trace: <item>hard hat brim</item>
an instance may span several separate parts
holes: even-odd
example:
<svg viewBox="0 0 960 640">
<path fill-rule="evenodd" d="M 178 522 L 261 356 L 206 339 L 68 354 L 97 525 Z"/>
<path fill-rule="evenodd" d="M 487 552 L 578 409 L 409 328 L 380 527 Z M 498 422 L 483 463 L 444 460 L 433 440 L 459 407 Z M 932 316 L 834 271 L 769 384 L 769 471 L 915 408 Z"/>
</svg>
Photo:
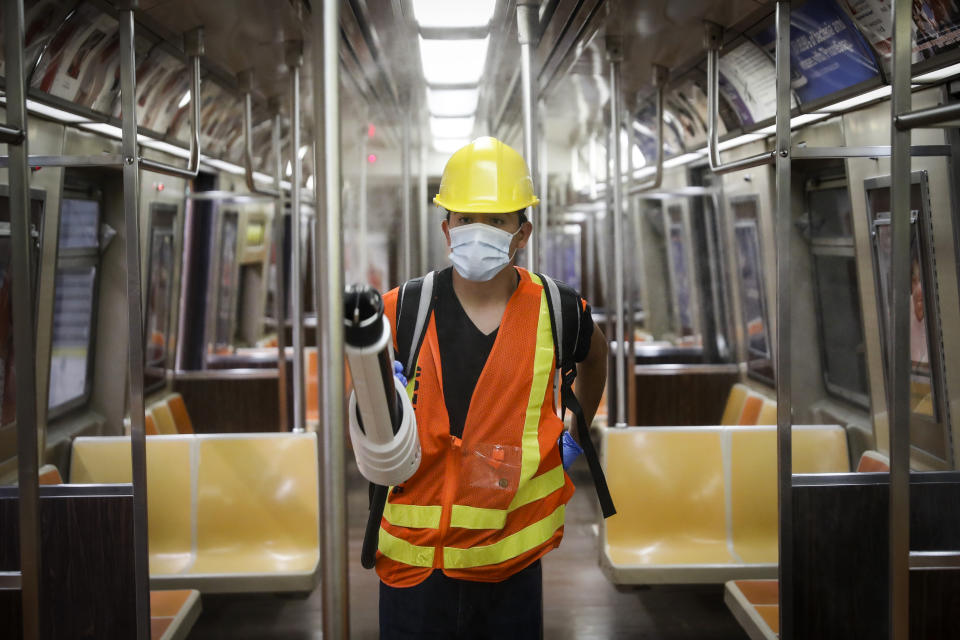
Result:
<svg viewBox="0 0 960 640">
<path fill-rule="evenodd" d="M 459 203 L 455 205 L 446 203 L 438 195 L 433 198 L 434 204 L 445 209 L 450 212 L 461 213 L 511 213 L 524 210 L 539 204 L 539 199 L 535 196 L 525 203 L 514 203 L 507 207 L 502 206 L 498 207 L 490 203 L 484 202 L 480 202 L 473 204 L 465 204 Z"/>
</svg>

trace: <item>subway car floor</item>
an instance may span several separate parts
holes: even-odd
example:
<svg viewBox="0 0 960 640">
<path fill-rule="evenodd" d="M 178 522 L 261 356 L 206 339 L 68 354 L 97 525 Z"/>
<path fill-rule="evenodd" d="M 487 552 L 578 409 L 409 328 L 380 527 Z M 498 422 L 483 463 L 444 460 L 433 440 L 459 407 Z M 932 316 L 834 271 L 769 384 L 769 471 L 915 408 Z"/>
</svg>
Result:
<svg viewBox="0 0 960 640">
<path fill-rule="evenodd" d="M 564 541 L 544 559 L 544 637 L 548 639 L 746 640 L 746 636 L 724 604 L 722 585 L 694 586 L 666 586 L 650 588 L 616 588 L 604 576 L 597 563 L 598 543 L 595 524 L 599 512 L 586 464 L 578 464 L 573 476 L 578 489 L 568 507 Z M 310 640 L 322 638 L 322 594 L 319 586 L 307 599 L 263 594 L 203 595 L 202 601 L 203 612 L 189 636 L 190 640 L 263 639 Z M 350 459 L 348 498 L 350 549 L 350 594 L 351 638 L 374 639 L 378 637 L 378 581 L 376 573 L 360 568 L 359 556 L 367 509 L 367 486 Z"/>
</svg>

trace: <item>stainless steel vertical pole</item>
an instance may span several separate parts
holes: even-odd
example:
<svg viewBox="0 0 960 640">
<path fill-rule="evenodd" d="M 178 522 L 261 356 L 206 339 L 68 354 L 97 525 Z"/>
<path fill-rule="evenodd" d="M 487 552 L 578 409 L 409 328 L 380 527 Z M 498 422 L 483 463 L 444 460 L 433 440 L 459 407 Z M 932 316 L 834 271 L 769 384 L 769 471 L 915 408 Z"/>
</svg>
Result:
<svg viewBox="0 0 960 640">
<path fill-rule="evenodd" d="M 357 212 L 357 236 L 358 240 L 355 245 L 357 249 L 357 268 L 359 272 L 359 281 L 365 284 L 368 280 L 369 263 L 368 252 L 368 208 L 367 189 L 368 167 L 368 139 L 367 130 L 365 127 L 360 136 L 360 150 L 359 185 L 358 189 L 359 193 Z"/>
<path fill-rule="evenodd" d="M 539 252 L 537 259 L 541 271 L 547 271 L 547 237 L 550 227 L 549 221 L 550 205 L 548 171 L 547 139 L 544 130 L 546 106 L 541 100 L 539 104 L 539 115 L 537 119 L 540 126 L 537 137 L 538 150 L 537 157 L 539 164 L 537 171 L 539 196 L 540 201 L 535 219 L 536 234 L 540 239 L 538 244 Z"/>
<path fill-rule="evenodd" d="M 789 640 L 793 639 L 792 512 L 792 434 L 791 275 L 791 165 L 790 114 L 791 110 L 790 11 L 790 1 L 778 0 L 776 7 L 776 135 L 775 139 L 776 205 L 775 215 L 777 280 L 777 334 L 775 355 L 777 408 L 779 559 L 778 571 L 780 606 L 779 610 L 781 639 Z"/>
<path fill-rule="evenodd" d="M 401 187 L 402 201 L 402 252 L 403 256 L 401 264 L 400 282 L 404 282 L 412 278 L 412 251 L 413 237 L 410 202 L 411 190 L 411 166 L 410 131 L 411 127 L 409 109 L 404 111 L 402 127 L 402 183 Z"/>
<path fill-rule="evenodd" d="M 274 202 L 274 234 L 273 249 L 275 257 L 275 280 L 274 313 L 277 325 L 278 385 L 280 430 L 285 431 L 290 429 L 287 400 L 288 388 L 286 357 L 286 338 L 285 331 L 286 321 L 284 256 L 285 229 L 283 191 L 281 187 L 282 173 L 281 117 L 279 111 L 279 105 L 275 105 L 271 138 L 274 155 L 274 188 L 276 192 L 276 198 Z"/>
<path fill-rule="evenodd" d="M 890 372 L 887 396 L 889 421 L 890 452 L 889 557 L 889 602 L 890 610 L 889 627 L 891 640 L 906 640 L 909 636 L 909 579 L 910 497 L 909 493 L 910 441 L 909 377 L 910 371 L 910 227 L 910 156 L 911 132 L 891 125 L 891 222 L 892 250 L 891 257 L 892 307 L 891 311 L 892 343 L 889 350 Z M 893 35 L 891 118 L 893 122 L 902 114 L 911 111 L 911 53 L 912 5 L 909 0 L 895 0 L 892 5 Z"/>
<path fill-rule="evenodd" d="M 418 192 L 419 202 L 418 206 L 419 220 L 419 239 L 418 248 L 420 253 L 419 274 L 425 274 L 429 269 L 429 234 L 427 179 L 427 147 L 422 134 L 420 143 L 419 154 L 420 159 L 419 168 L 419 187 Z"/>
<path fill-rule="evenodd" d="M 136 70 L 133 11 L 137 6 L 136 0 L 128 0 L 123 3 L 118 16 L 120 35 L 120 58 L 123 174 L 123 192 L 128 322 L 128 378 L 130 402 L 132 474 L 134 501 L 134 541 L 135 587 L 137 639 L 144 640 L 150 639 L 150 624 L 147 495 L 147 483 L 144 396 L 144 340 L 142 317 L 139 206 L 139 166 L 137 158 Z M 198 101 L 200 96 L 193 96 L 193 100 Z"/>
<path fill-rule="evenodd" d="M 518 37 L 521 49 L 521 72 L 524 150 L 524 157 L 533 176 L 538 169 L 536 136 L 537 132 L 536 111 L 538 100 L 538 80 L 539 74 L 534 57 L 534 51 L 539 39 L 539 0 L 518 0 L 517 5 Z M 533 272 L 541 269 L 539 253 L 542 239 L 537 233 L 532 233 L 527 246 L 527 268 Z M 535 185 L 535 192 L 542 189 L 542 185 Z M 531 213 L 531 217 L 535 221 L 538 213 Z"/>
<path fill-rule="evenodd" d="M 293 431 L 300 432 L 305 431 L 305 420 L 303 334 L 304 306 L 303 301 L 303 271 L 301 209 L 300 203 L 301 161 L 299 152 L 300 142 L 300 94 L 299 73 L 302 60 L 302 41 L 287 41 L 286 52 L 286 60 L 290 76 L 291 160 L 292 167 L 291 188 L 291 217 L 292 241 L 291 274 L 292 315 L 293 371 Z"/>
<path fill-rule="evenodd" d="M 622 199 L 623 177 L 621 162 L 621 64 L 623 56 L 621 39 L 614 36 L 608 36 L 606 45 L 608 58 L 610 62 L 610 86 L 611 136 L 610 151 L 613 165 L 611 178 L 613 234 L 615 328 L 616 348 L 615 360 L 616 372 L 616 426 L 626 426 L 626 384 L 624 310 L 623 205 Z"/>
<path fill-rule="evenodd" d="M 20 564 L 20 580 L 23 639 L 32 640 L 40 637 L 40 592 L 41 570 L 38 471 L 35 320 L 32 300 L 33 276 L 30 265 L 30 221 L 26 97 L 24 69 L 24 13 L 22 0 L 4 0 L 4 52 L 6 64 L 7 127 L 23 133 L 22 142 L 9 144 L 9 196 L 11 235 L 12 312 L 14 340 L 14 362 L 16 379 L 15 410 L 17 433 Z"/>
<path fill-rule="evenodd" d="M 318 247 L 324 247 L 323 273 L 317 273 L 318 298 L 322 315 L 317 318 L 320 326 L 320 361 L 325 367 L 320 379 L 322 416 L 321 423 L 321 542 L 323 637 L 328 640 L 345 640 L 349 635 L 349 591 L 347 565 L 347 525 L 344 414 L 343 293 L 342 228 L 340 192 L 341 186 L 341 160 L 339 102 L 339 0 L 324 0 L 322 13 L 315 9 L 312 15 L 313 82 L 315 131 L 318 135 L 315 151 L 317 185 L 316 194 Z"/>
</svg>

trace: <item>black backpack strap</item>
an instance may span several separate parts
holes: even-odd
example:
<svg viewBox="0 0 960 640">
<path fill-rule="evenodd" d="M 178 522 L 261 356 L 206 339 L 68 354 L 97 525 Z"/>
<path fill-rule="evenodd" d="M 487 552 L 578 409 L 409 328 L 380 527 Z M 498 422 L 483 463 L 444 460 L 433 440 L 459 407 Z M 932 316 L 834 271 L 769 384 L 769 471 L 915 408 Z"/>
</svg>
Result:
<svg viewBox="0 0 960 640">
<path fill-rule="evenodd" d="M 573 391 L 573 382 L 576 376 L 576 364 L 574 356 L 580 332 L 581 304 L 580 296 L 571 288 L 562 283 L 558 283 L 548 276 L 537 274 L 544 283 L 553 332 L 559 382 L 559 394 L 561 402 L 561 418 L 569 408 L 577 424 L 577 434 L 591 473 L 604 518 L 614 515 L 616 511 L 597 453 L 592 441 L 582 408 Z"/>
<path fill-rule="evenodd" d="M 397 359 L 403 365 L 404 373 L 408 380 L 413 379 L 415 366 L 434 304 L 434 288 L 435 272 L 431 271 L 423 277 L 411 280 L 403 284 L 399 290 L 396 315 Z"/>
</svg>

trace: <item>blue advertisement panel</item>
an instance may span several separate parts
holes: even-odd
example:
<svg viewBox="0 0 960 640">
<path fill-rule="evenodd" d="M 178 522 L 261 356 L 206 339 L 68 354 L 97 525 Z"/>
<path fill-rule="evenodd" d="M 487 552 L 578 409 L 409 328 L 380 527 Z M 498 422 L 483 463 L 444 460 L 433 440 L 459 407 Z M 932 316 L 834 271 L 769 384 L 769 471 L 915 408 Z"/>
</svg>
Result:
<svg viewBox="0 0 960 640">
<path fill-rule="evenodd" d="M 832 0 L 810 0 L 791 9 L 791 86 L 801 103 L 817 100 L 876 77 L 879 72 L 877 62 L 864 37 L 860 34 L 851 18 Z M 775 30 L 772 25 L 755 36 L 756 43 L 773 57 L 775 50 Z"/>
</svg>

